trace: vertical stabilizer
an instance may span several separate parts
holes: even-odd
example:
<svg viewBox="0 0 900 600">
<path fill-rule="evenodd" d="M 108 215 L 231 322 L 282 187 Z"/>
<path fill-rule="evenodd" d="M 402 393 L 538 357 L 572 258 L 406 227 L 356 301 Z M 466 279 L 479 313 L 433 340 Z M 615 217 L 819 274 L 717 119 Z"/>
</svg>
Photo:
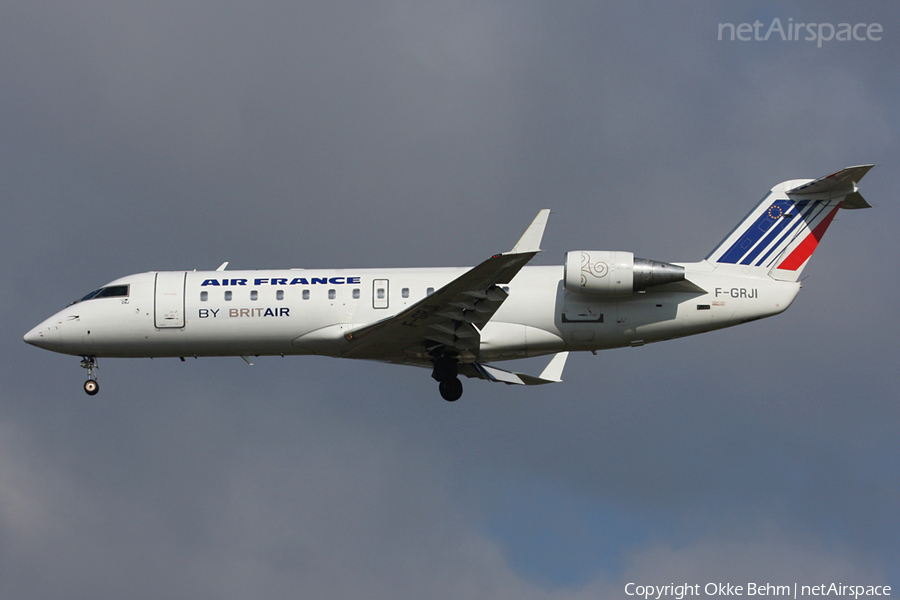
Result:
<svg viewBox="0 0 900 600">
<path fill-rule="evenodd" d="M 797 281 L 839 208 L 865 208 L 870 207 L 858 192 L 856 184 L 873 165 L 865 165 L 845 169 L 816 180 L 796 180 L 784 182 L 774 187 L 751 212 L 716 248 L 706 259 L 716 265 L 734 265 L 766 273 L 775 279 L 786 281 Z"/>
</svg>

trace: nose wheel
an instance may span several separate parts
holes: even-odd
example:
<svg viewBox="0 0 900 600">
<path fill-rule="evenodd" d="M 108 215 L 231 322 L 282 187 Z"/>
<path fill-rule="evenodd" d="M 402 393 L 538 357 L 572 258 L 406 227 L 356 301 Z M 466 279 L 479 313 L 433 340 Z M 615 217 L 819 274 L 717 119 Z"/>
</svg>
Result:
<svg viewBox="0 0 900 600">
<path fill-rule="evenodd" d="M 83 387 L 87 394 L 92 396 L 97 394 L 99 390 L 99 384 L 96 377 L 95 371 L 99 368 L 95 357 L 83 357 L 80 366 L 88 371 L 88 378 Z"/>
</svg>

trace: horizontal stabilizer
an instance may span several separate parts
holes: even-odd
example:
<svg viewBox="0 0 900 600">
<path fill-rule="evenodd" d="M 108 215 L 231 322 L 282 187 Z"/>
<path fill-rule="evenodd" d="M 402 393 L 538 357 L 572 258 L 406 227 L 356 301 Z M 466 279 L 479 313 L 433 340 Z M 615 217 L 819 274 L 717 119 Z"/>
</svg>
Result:
<svg viewBox="0 0 900 600">
<path fill-rule="evenodd" d="M 856 209 L 871 208 L 872 206 L 863 198 L 859 192 L 853 192 L 845 197 L 841 205 L 841 208 L 848 209 Z"/>
<path fill-rule="evenodd" d="M 522 373 L 508 371 L 488 364 L 476 363 L 462 366 L 460 372 L 465 375 L 513 385 L 538 385 L 562 382 L 561 377 L 569 352 L 560 352 L 555 355 L 539 377 Z"/>
<path fill-rule="evenodd" d="M 787 194 L 813 194 L 844 191 L 846 189 L 851 189 L 851 191 L 855 191 L 854 187 L 870 169 L 876 166 L 872 164 L 848 167 L 834 173 L 806 183 L 788 190 Z"/>
</svg>

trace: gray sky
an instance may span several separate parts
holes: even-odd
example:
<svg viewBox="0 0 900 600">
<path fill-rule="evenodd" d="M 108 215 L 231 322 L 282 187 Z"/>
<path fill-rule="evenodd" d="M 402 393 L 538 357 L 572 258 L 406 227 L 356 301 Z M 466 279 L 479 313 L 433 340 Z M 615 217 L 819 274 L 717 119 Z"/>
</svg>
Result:
<svg viewBox="0 0 900 600">
<path fill-rule="evenodd" d="M 10 0 L 0 7 L 0 164 L 4 389 L 0 396 L 0 598 L 8 599 L 231 598 L 622 598 L 624 583 L 851 583 L 900 585 L 897 309 L 898 210 L 891 187 L 898 160 L 900 17 L 893 2 L 402 2 L 52 2 Z M 85 397 L 77 359 L 25 346 L 23 333 L 75 298 L 121 275 L 149 270 L 230 268 L 471 265 L 512 246 L 540 207 L 554 209 L 536 264 L 558 264 L 569 249 L 610 249 L 664 261 L 700 260 L 775 183 L 870 162 L 879 164 L 860 185 L 873 210 L 841 212 L 811 262 L 801 295 L 783 316 L 689 339 L 570 358 L 563 385 L 521 389 L 468 380 L 462 401 L 447 405 L 426 371 L 321 358 L 222 359 L 101 361 L 101 395 Z M 879 23 L 881 41 L 717 41 L 718 24 L 775 20 L 787 23 Z"/>
</svg>

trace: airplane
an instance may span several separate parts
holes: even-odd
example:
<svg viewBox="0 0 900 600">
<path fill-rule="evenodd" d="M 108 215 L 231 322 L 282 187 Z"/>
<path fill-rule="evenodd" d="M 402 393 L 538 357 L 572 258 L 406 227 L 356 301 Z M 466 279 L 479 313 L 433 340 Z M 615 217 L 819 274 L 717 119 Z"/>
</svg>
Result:
<svg viewBox="0 0 900 600">
<path fill-rule="evenodd" d="M 635 257 L 630 251 L 569 251 L 562 266 L 525 266 L 538 253 L 550 210 L 543 208 L 510 251 L 494 255 L 472 268 L 304 269 L 226 271 L 227 261 L 214 271 L 166 271 L 139 273 L 116 279 L 76 301 L 24 334 L 24 341 L 40 348 L 82 357 L 81 366 L 88 371 L 84 391 L 91 396 L 100 390 L 96 375 L 99 357 L 190 357 L 241 356 L 249 365 L 255 356 L 315 355 L 369 360 L 428 368 L 444 399 L 453 403 L 462 396 L 461 376 L 514 385 L 536 385 L 560 382 L 568 353 L 641 345 L 720 329 L 779 314 L 789 307 L 801 288 L 800 275 L 839 209 L 871 208 L 858 191 L 857 183 L 874 165 L 850 166 L 820 179 L 789 180 L 774 186 L 742 221 L 700 262 L 669 263 Z M 504 370 L 491 362 L 554 354 L 540 376 Z"/>
</svg>

